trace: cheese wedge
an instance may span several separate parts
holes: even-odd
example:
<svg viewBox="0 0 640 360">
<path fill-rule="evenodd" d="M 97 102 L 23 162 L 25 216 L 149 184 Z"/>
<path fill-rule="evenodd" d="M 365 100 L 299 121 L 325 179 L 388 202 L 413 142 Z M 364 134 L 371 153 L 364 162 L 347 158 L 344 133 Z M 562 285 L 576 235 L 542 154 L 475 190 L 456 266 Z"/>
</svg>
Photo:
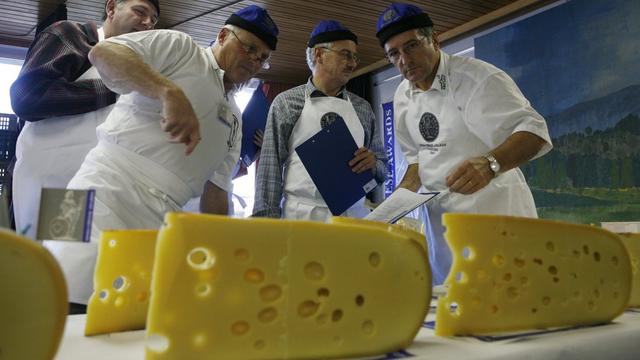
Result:
<svg viewBox="0 0 640 360">
<path fill-rule="evenodd" d="M 632 271 L 632 287 L 631 296 L 629 302 L 629 307 L 640 307 L 640 233 L 622 233 L 618 234 L 627 248 L 631 259 Z"/>
<path fill-rule="evenodd" d="M 373 225 L 369 222 L 334 224 L 266 219 L 237 219 L 199 214 L 169 213 L 159 234 L 152 283 L 152 296 L 147 329 L 147 359 L 293 359 L 362 356 L 389 352 L 408 346 L 419 330 L 427 313 L 431 294 L 430 270 L 424 245 L 415 240 L 402 229 Z"/>
<path fill-rule="evenodd" d="M 119 230 L 102 232 L 96 268 L 94 275 L 94 291 L 89 300 L 85 330 L 85 335 L 93 335 L 120 331 L 144 329 L 148 310 L 155 246 L 157 234 L 157 230 Z"/>
<path fill-rule="evenodd" d="M 445 283 L 448 293 L 439 299 L 436 320 L 436 334 L 441 336 L 483 334 L 515 330 L 596 324 L 610 321 L 622 313 L 628 304 L 631 285 L 631 267 L 628 253 L 619 237 L 611 232 L 595 227 L 535 219 L 501 216 L 462 214 L 446 214 L 443 218 L 447 229 L 445 235 L 453 256 L 453 265 Z"/>
<path fill-rule="evenodd" d="M 4 229 L 0 229 L 0 359 L 15 359 L 46 360 L 53 359 L 57 351 L 63 334 L 68 308 L 67 288 L 61 268 L 51 254 L 43 247 L 34 241 L 17 235 Z"/>
<path fill-rule="evenodd" d="M 416 231 L 416 228 L 413 222 L 405 222 L 392 224 L 376 221 L 368 221 L 347 217 L 337 216 L 331 218 L 330 223 L 335 224 L 343 224 L 357 226 L 363 226 L 367 228 L 376 227 L 384 231 L 390 232 L 411 239 L 419 245 L 423 247 L 424 251 L 428 254 L 426 237 L 423 233 Z M 429 283 L 431 283 L 431 273 L 429 270 Z"/>
</svg>

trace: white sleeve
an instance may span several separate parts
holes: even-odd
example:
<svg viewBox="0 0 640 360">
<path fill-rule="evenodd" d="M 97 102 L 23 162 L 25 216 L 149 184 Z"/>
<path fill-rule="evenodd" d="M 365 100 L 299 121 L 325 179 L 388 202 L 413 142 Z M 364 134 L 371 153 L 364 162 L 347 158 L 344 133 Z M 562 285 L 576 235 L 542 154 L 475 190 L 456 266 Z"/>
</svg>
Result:
<svg viewBox="0 0 640 360">
<path fill-rule="evenodd" d="M 534 158 L 541 156 L 551 150 L 552 146 L 546 122 L 542 116 L 533 109 L 514 81 L 503 70 L 490 75 L 483 81 L 479 82 L 465 107 L 465 114 L 464 119 L 470 130 L 491 148 L 495 148 L 504 142 L 508 137 L 517 132 L 531 132 L 547 142 Z"/>
<path fill-rule="evenodd" d="M 235 138 L 235 141 L 232 147 L 225 157 L 223 161 L 215 171 L 213 176 L 208 180 L 228 193 L 231 194 L 233 190 L 232 178 L 237 170 L 240 158 L 242 139 L 242 116 L 236 113 L 238 120 L 238 127 Z"/>
<path fill-rule="evenodd" d="M 418 163 L 418 147 L 413 140 L 407 126 L 407 122 L 412 120 L 406 118 L 408 109 L 408 99 L 406 95 L 406 79 L 399 86 L 395 93 L 393 105 L 394 105 L 394 113 L 395 137 L 409 165 Z"/>
<path fill-rule="evenodd" d="M 144 62 L 163 75 L 169 77 L 177 70 L 184 66 L 187 62 L 191 61 L 199 50 L 199 47 L 190 36 L 184 33 L 172 30 L 150 30 L 145 31 L 130 33 L 106 39 L 105 41 L 125 46 L 132 50 L 141 57 Z M 126 92 L 126 90 L 119 88 L 117 84 L 113 84 L 100 74 L 103 80 L 110 89 L 118 93 Z"/>
</svg>

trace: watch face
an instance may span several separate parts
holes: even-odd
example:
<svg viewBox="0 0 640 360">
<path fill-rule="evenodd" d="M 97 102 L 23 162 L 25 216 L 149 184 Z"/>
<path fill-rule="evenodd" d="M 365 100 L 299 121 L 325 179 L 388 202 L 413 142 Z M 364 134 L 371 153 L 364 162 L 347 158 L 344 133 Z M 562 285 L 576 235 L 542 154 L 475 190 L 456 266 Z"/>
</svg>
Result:
<svg viewBox="0 0 640 360">
<path fill-rule="evenodd" d="M 490 165 L 491 170 L 494 172 L 498 172 L 499 170 L 499 166 L 496 162 L 492 162 Z"/>
</svg>

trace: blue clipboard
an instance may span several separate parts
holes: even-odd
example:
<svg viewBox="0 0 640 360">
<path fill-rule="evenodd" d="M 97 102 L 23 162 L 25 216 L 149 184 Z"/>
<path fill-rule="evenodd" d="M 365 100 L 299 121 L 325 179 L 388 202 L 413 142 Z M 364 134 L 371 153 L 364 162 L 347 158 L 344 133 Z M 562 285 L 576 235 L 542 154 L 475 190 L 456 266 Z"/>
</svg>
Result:
<svg viewBox="0 0 640 360">
<path fill-rule="evenodd" d="M 262 86 L 259 86 L 254 92 L 242 115 L 242 139 L 240 159 L 247 168 L 254 162 L 259 149 L 253 142 L 254 136 L 258 128 L 264 132 L 266 124 L 269 109 L 270 105 L 267 98 L 262 90 Z"/>
<path fill-rule="evenodd" d="M 332 214 L 336 216 L 340 215 L 361 199 L 377 185 L 371 171 L 366 171 L 360 174 L 353 173 L 348 163 L 352 159 L 358 147 L 346 124 L 342 118 L 338 116 L 335 120 L 295 149 L 302 162 Z"/>
</svg>

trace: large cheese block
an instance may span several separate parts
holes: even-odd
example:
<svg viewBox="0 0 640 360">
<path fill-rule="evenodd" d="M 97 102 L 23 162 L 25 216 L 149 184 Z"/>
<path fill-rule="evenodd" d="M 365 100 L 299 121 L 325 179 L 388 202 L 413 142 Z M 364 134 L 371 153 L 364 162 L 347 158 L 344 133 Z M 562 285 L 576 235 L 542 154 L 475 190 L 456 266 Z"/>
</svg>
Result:
<svg viewBox="0 0 640 360">
<path fill-rule="evenodd" d="M 515 330 L 596 324 L 610 321 L 622 313 L 628 304 L 631 285 L 631 268 L 629 255 L 618 235 L 596 227 L 535 219 L 501 216 L 462 214 L 445 214 L 443 218 L 446 229 L 445 235 L 453 256 L 453 265 L 445 283 L 447 294 L 439 299 L 436 320 L 436 334 L 441 336 L 483 334 Z"/>
<path fill-rule="evenodd" d="M 400 229 L 383 227 L 363 221 L 357 224 L 333 224 L 267 219 L 235 219 L 210 215 L 169 213 L 159 234 L 152 283 L 152 295 L 147 330 L 147 359 L 294 359 L 362 356 L 393 351 L 408 346 L 420 328 L 428 310 L 431 281 L 425 246 Z"/>
<path fill-rule="evenodd" d="M 0 359 L 15 360 L 13 359 L 48 360 L 53 359 L 57 351 L 63 333 L 68 307 L 67 289 L 63 274 L 58 264 L 50 253 L 35 241 L 21 237 L 9 231 L 0 228 Z"/>
<path fill-rule="evenodd" d="M 389 232 L 411 239 L 416 243 L 423 247 L 424 251 L 428 253 L 426 236 L 423 233 L 416 231 L 415 223 L 411 222 L 405 222 L 392 224 L 376 221 L 369 221 L 348 217 L 337 216 L 331 218 L 330 223 L 337 224 L 345 224 L 355 226 L 362 226 L 368 228 L 376 227 L 384 231 Z M 431 273 L 429 270 L 429 279 L 431 282 Z"/>
<path fill-rule="evenodd" d="M 631 296 L 629 302 L 629 306 L 634 307 L 640 307 L 640 233 L 621 233 L 619 235 L 627 248 L 630 254 L 632 269 L 632 287 Z"/>
<path fill-rule="evenodd" d="M 94 291 L 89 300 L 85 330 L 85 335 L 93 335 L 119 331 L 144 329 L 148 310 L 157 230 L 117 230 L 102 232 L 100 241 L 98 258 L 94 275 Z"/>
</svg>

